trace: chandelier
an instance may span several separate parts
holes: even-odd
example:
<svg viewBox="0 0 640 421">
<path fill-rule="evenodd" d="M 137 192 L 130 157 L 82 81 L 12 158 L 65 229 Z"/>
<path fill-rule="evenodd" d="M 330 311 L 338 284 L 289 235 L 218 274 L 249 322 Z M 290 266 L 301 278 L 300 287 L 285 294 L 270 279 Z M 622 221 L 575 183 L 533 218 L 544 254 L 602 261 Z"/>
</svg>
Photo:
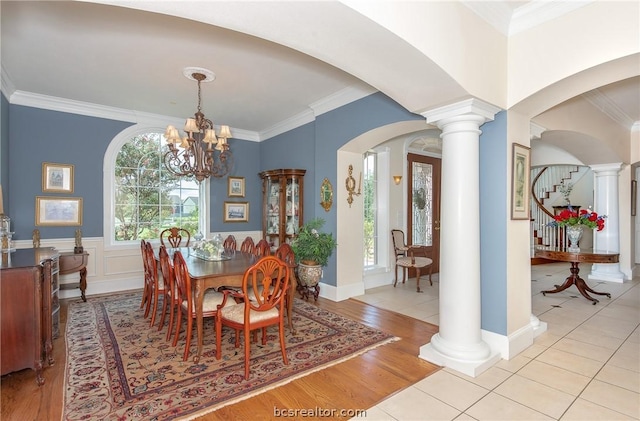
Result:
<svg viewBox="0 0 640 421">
<path fill-rule="evenodd" d="M 216 177 L 224 177 L 230 170 L 233 163 L 233 157 L 226 139 L 231 137 L 229 126 L 223 125 L 216 137 L 215 128 L 211 120 L 207 119 L 201 111 L 201 81 L 210 82 L 215 78 L 215 74 L 207 69 L 189 67 L 184 69 L 183 73 L 187 78 L 197 81 L 198 91 L 198 104 L 195 118 L 187 118 L 184 129 L 186 136 L 181 137 L 176 128 L 172 124 L 168 126 L 164 135 L 170 150 L 164 156 L 164 164 L 169 171 L 178 176 L 193 177 L 199 182 L 211 176 Z"/>
</svg>

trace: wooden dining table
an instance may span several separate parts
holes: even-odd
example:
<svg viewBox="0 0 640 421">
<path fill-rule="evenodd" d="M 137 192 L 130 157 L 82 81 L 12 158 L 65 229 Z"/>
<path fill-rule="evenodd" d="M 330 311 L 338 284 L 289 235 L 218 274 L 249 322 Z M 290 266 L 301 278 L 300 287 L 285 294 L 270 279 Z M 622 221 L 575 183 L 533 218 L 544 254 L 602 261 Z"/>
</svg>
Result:
<svg viewBox="0 0 640 421">
<path fill-rule="evenodd" d="M 238 250 L 226 251 L 223 255 L 226 259 L 218 261 L 211 261 L 195 256 L 192 249 L 188 247 L 180 247 L 176 248 L 166 248 L 171 260 L 175 251 L 181 251 L 188 269 L 194 294 L 194 300 L 196 315 L 197 339 L 197 353 L 193 361 L 198 363 L 203 347 L 203 299 L 206 290 L 212 288 L 217 289 L 223 286 L 241 288 L 244 274 L 248 268 L 257 263 L 259 257 L 251 253 L 242 252 Z M 288 304 L 289 324 L 292 329 L 291 313 L 294 299 L 289 299 Z M 159 256 L 156 251 L 156 258 Z"/>
</svg>

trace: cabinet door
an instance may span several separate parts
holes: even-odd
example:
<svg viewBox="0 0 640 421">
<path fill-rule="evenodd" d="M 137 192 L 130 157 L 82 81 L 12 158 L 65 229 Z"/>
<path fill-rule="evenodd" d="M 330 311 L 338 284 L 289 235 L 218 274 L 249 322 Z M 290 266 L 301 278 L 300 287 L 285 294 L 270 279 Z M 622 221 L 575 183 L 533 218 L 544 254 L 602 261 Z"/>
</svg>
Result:
<svg viewBox="0 0 640 421">
<path fill-rule="evenodd" d="M 264 238 L 271 244 L 277 246 L 279 243 L 279 238 L 281 231 L 281 219 L 282 215 L 281 210 L 281 189 L 279 177 L 265 177 L 265 186 L 266 208 L 264 212 L 265 216 L 264 227 Z"/>
</svg>

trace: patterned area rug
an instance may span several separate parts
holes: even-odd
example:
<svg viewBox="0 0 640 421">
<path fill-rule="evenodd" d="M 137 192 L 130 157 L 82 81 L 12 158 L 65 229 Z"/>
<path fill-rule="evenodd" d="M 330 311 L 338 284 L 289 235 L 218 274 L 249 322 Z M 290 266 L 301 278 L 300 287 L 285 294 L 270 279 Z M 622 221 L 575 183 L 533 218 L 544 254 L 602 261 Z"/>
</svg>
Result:
<svg viewBox="0 0 640 421">
<path fill-rule="evenodd" d="M 284 366 L 279 345 L 277 327 L 269 328 L 267 345 L 262 347 L 259 333 L 257 343 L 252 343 L 250 380 L 244 381 L 244 360 L 242 342 L 239 348 L 234 348 L 234 331 L 223 330 L 222 360 L 215 360 L 215 335 L 212 320 L 205 320 L 203 353 L 198 364 L 193 363 L 197 341 L 195 331 L 189 361 L 182 362 L 185 332 L 184 327 L 177 347 L 172 347 L 170 342 L 165 341 L 166 327 L 161 331 L 150 327 L 140 308 L 141 293 L 129 293 L 69 303 L 66 332 L 67 358 L 63 420 L 97 419 L 106 420 L 150 420 L 191 419 L 235 402 L 245 399 L 313 372 L 353 357 L 375 347 L 398 339 L 390 335 L 297 299 L 294 305 L 295 336 L 286 328 L 286 345 L 289 364 Z"/>
</svg>

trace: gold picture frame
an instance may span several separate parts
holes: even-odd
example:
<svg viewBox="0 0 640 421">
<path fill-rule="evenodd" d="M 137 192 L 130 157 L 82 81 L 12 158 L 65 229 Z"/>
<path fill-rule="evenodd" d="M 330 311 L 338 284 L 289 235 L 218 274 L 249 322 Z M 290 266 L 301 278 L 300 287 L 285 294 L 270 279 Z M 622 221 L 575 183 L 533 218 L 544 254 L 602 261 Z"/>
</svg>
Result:
<svg viewBox="0 0 640 421">
<path fill-rule="evenodd" d="M 42 165 L 42 192 L 69 193 L 73 193 L 74 189 L 74 166 L 70 164 L 61 164 L 57 163 L 43 162 Z"/>
<path fill-rule="evenodd" d="M 322 181 L 320 192 L 321 200 L 320 204 L 324 209 L 327 213 L 329 211 L 332 205 L 333 201 L 333 189 L 332 185 L 328 179 L 329 178 L 324 178 L 323 183 Z"/>
<path fill-rule="evenodd" d="M 530 220 L 530 154 L 530 148 L 513 142 L 512 149 L 512 186 L 511 203 L 511 220 Z"/>
<path fill-rule="evenodd" d="M 241 177 L 229 176 L 228 179 L 228 197 L 245 197 L 245 178 Z"/>
<path fill-rule="evenodd" d="M 224 222 L 249 222 L 249 202 L 224 202 Z"/>
<path fill-rule="evenodd" d="M 78 226 L 82 225 L 82 198 L 64 197 L 54 197 L 36 196 L 35 226 Z"/>
</svg>

